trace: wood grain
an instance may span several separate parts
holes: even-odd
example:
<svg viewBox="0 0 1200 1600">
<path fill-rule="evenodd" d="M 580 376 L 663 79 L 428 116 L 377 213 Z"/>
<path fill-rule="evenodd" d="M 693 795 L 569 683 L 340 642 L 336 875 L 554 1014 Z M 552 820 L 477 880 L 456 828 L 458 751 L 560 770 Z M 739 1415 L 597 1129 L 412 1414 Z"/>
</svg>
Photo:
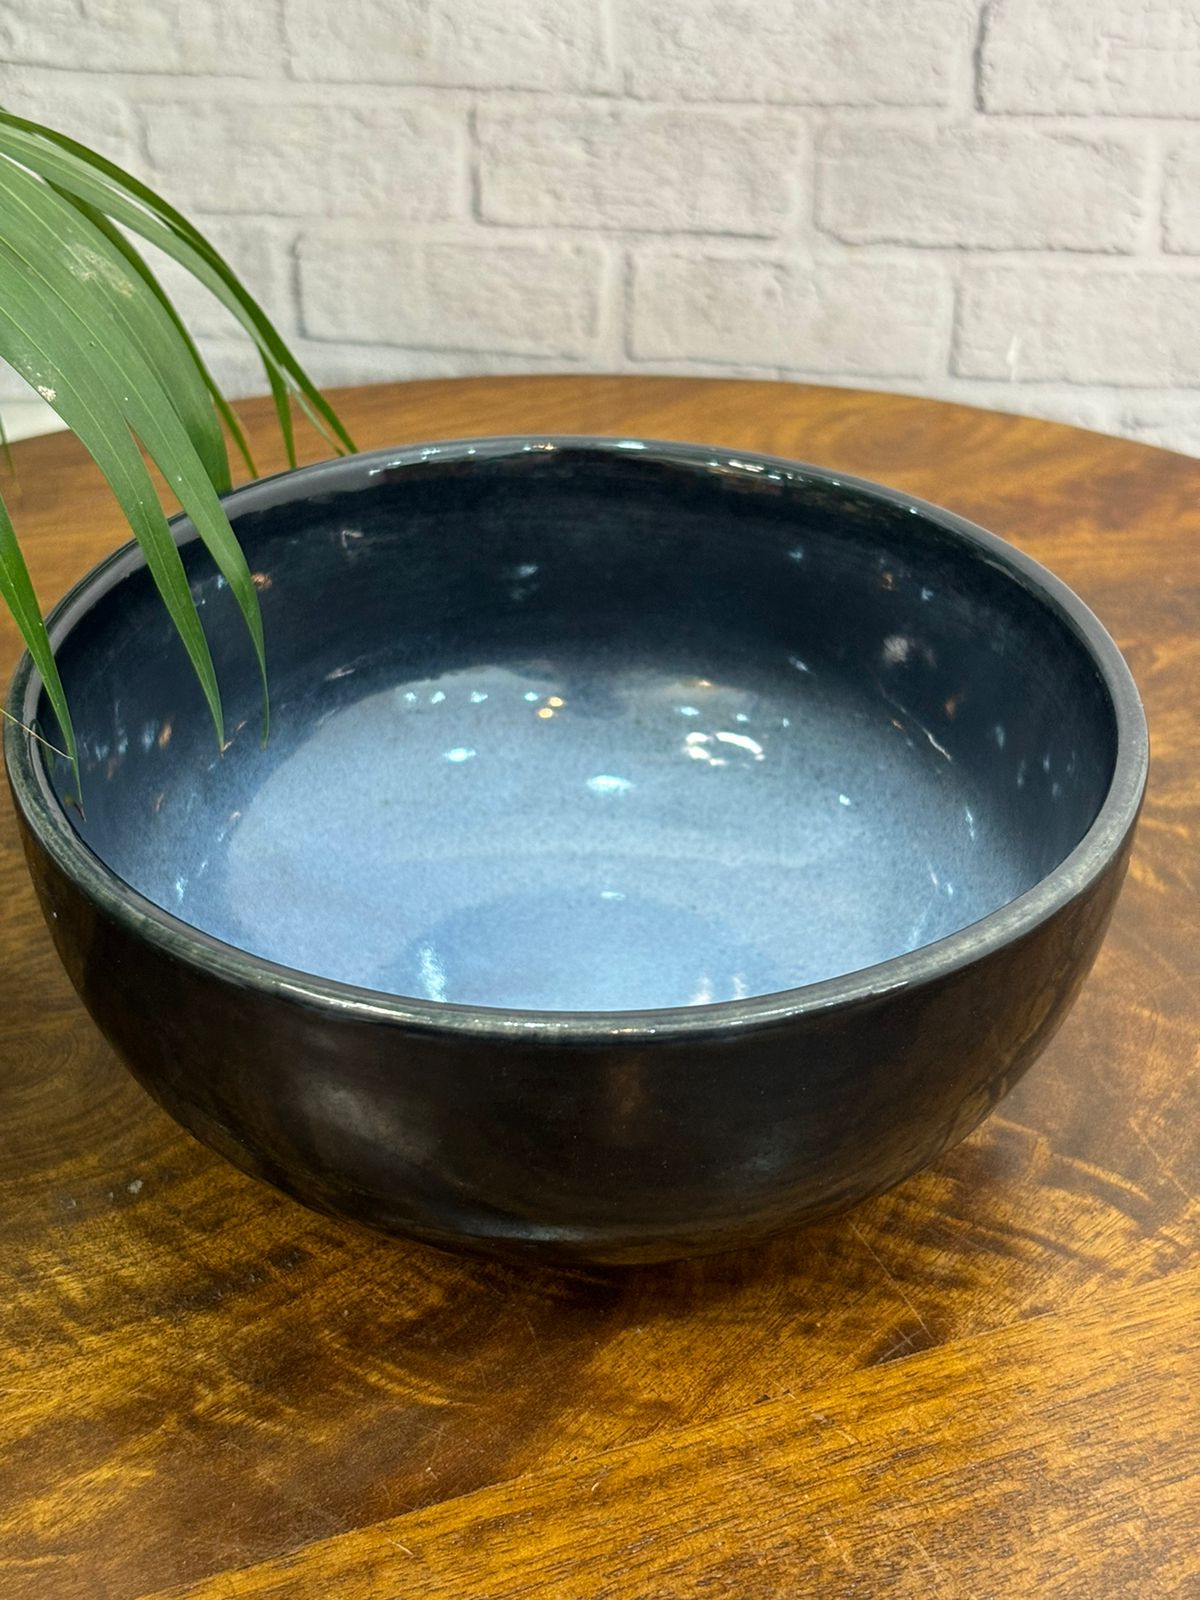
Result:
<svg viewBox="0 0 1200 1600">
<path fill-rule="evenodd" d="M 246 1179 L 178 1131 L 125 1075 L 79 1008 L 41 928 L 7 813 L 0 829 L 0 1593 L 15 1600 L 123 1600 L 189 1583 L 208 1594 L 676 1596 L 813 1592 L 811 1540 L 821 1539 L 821 1592 L 847 1595 L 1196 1593 L 1195 1373 L 1197 1282 L 1190 1265 L 1200 1233 L 1200 865 L 1200 775 L 1195 704 L 1200 665 L 1200 462 L 1055 425 L 893 396 L 753 383 L 614 378 L 535 378 L 426 383 L 350 392 L 337 397 L 362 446 L 521 430 L 693 438 L 822 462 L 902 486 L 984 523 L 1050 565 L 1092 605 L 1125 649 L 1148 706 L 1152 775 L 1133 871 L 1096 971 L 1049 1053 L 986 1126 L 931 1170 L 851 1215 L 751 1253 L 621 1275 L 532 1273 L 452 1259 L 317 1218 Z M 21 488 L 10 500 L 41 592 L 49 600 L 123 537 L 117 512 L 77 444 L 62 435 L 14 447 Z M 580 1512 L 581 1490 L 616 1453 L 624 1464 L 604 1494 L 605 1542 Z M 421 1566 L 400 1567 L 383 1531 L 417 1517 Z M 264 470 L 280 467 L 263 401 L 243 406 Z M 837 1419 L 862 1448 L 822 1429 L 812 1410 Z M 0 668 L 16 659 L 15 635 L 0 623 Z M 897 1432 L 911 1384 L 917 1433 Z M 537 1540 L 558 1553 L 552 1571 L 532 1559 Z M 526 1517 L 500 1535 L 506 1506 Z"/>
<path fill-rule="evenodd" d="M 493 1600 L 599 1600 L 603 1596 L 858 1595 L 874 1600 L 903 1596 L 1195 1594 L 1200 1586 L 1200 1351 L 1175 1312 L 1178 1291 L 1200 1292 L 1200 1270 L 1188 1268 L 1176 1283 L 1119 1291 L 1098 1315 L 1042 1317 L 981 1339 L 930 1351 L 827 1387 L 675 1431 L 356 1531 L 271 1562 L 170 1592 L 174 1600 L 290 1600 L 326 1594 L 435 1600 L 487 1594 Z"/>
</svg>

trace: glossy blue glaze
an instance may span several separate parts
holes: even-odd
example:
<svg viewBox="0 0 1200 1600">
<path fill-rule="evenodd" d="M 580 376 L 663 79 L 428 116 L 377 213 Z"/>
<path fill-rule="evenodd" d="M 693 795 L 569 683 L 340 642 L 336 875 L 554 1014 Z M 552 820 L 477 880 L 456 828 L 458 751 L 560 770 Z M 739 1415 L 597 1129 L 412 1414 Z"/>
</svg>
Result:
<svg viewBox="0 0 1200 1600">
<path fill-rule="evenodd" d="M 767 476 L 751 462 L 673 464 L 568 446 L 469 456 L 469 476 L 411 456 L 312 508 L 238 517 L 262 594 L 273 685 L 272 738 L 260 748 L 252 669 L 219 579 L 190 551 L 202 612 L 222 649 L 222 677 L 237 729 L 219 756 L 179 650 L 145 580 L 127 579 L 121 605 L 96 612 L 86 648 L 108 664 L 104 680 L 79 692 L 88 842 L 115 873 L 157 905 L 233 946 L 303 972 L 426 1001 L 553 1011 L 609 1011 L 692 1006 L 775 993 L 872 966 L 959 931 L 1024 893 L 1078 841 L 1097 811 L 1113 765 L 1113 730 L 1082 647 L 1022 586 L 946 540 L 935 524 L 831 490 L 800 472 Z"/>
<path fill-rule="evenodd" d="M 972 1130 L 1031 1064 L 1066 1014 L 1097 951 L 1123 876 L 1146 775 L 1146 731 L 1136 691 L 1115 646 L 1075 596 L 1008 546 L 936 508 L 813 468 L 686 445 L 544 439 L 475 441 L 333 462 L 247 487 L 226 502 L 257 575 L 271 666 L 274 733 L 261 750 L 255 668 L 235 606 L 185 523 L 177 531 L 230 711 L 228 748 L 218 754 L 195 681 L 136 552 L 121 553 L 88 577 L 57 609 L 51 627 L 84 751 L 86 822 L 65 798 L 71 780 L 17 724 L 52 721 L 27 657 L 15 676 L 3 746 L 33 880 L 63 963 L 99 1026 L 147 1088 L 196 1135 L 246 1169 L 317 1207 L 448 1246 L 578 1261 L 637 1262 L 726 1248 L 843 1208 L 898 1181 Z"/>
<path fill-rule="evenodd" d="M 204 769 L 201 791 L 167 791 L 150 827 L 124 830 L 108 850 L 109 863 L 151 900 L 224 940 L 292 967 L 395 993 L 484 1005 L 579 1010 L 680 1006 L 770 993 L 873 964 L 963 927 L 1028 887 L 1037 868 L 996 825 L 985 796 L 925 739 L 895 729 L 889 707 L 778 665 L 749 663 L 734 682 L 685 676 L 670 660 L 629 670 L 613 659 L 585 660 L 566 649 L 551 659 L 477 665 L 395 683 L 389 672 L 346 666 L 279 706 L 267 753 L 248 735 Z"/>
</svg>

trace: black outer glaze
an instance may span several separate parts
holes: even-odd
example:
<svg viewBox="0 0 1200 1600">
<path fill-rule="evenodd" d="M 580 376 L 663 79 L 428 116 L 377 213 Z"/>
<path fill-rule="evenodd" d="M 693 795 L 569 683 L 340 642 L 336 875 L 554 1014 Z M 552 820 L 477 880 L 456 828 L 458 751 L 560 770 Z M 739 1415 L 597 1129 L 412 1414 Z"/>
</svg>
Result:
<svg viewBox="0 0 1200 1600">
<path fill-rule="evenodd" d="M 315 1207 L 448 1247 L 596 1262 L 652 1261 L 728 1248 L 835 1212 L 901 1181 L 971 1131 L 1033 1062 L 1063 1019 L 1096 955 L 1123 878 L 1146 776 L 1147 740 L 1138 695 L 1117 650 L 1094 617 L 1061 583 L 1009 547 L 947 513 L 870 485 L 787 464 L 821 489 L 919 512 L 977 548 L 1066 618 L 1092 658 L 1112 704 L 1117 733 L 1115 771 L 1101 810 L 1077 847 L 1025 895 L 961 932 L 876 967 L 781 994 L 659 1012 L 575 1014 L 499 1012 L 397 998 L 314 978 L 257 959 L 187 927 L 130 890 L 83 846 L 64 815 L 35 746 L 10 724 L 5 728 L 5 757 L 31 874 L 62 961 L 94 1019 L 137 1077 L 177 1120 L 236 1164 Z M 234 497 L 240 511 L 367 480 L 382 462 L 418 459 L 408 451 L 329 464 L 255 485 Z M 109 561 L 61 604 L 55 638 L 104 583 Z M 24 718 L 36 707 L 37 682 L 26 657 L 17 670 L 10 707 Z M 654 445 L 656 457 L 699 466 L 727 452 Z M 612 441 L 569 441 L 590 451 L 612 451 Z M 510 440 L 485 447 L 494 455 L 521 448 Z"/>
</svg>

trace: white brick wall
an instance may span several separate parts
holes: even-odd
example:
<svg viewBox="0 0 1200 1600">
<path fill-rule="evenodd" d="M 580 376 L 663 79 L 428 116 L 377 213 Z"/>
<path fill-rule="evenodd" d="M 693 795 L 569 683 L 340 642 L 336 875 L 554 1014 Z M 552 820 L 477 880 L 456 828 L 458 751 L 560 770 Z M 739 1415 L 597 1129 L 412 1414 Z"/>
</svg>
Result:
<svg viewBox="0 0 1200 1600">
<path fill-rule="evenodd" d="M 1011 126 L 1002 119 L 991 118 L 969 125 L 938 122 L 916 127 L 887 119 L 864 125 L 833 123 L 822 137 L 818 168 L 817 226 L 848 244 L 890 244 L 990 250 L 1128 252 L 1135 249 L 1142 221 L 1142 193 L 1147 162 L 1144 137 Z"/>
<path fill-rule="evenodd" d="M 826 262 L 783 257 L 647 253 L 636 262 L 630 291 L 629 352 L 634 359 L 644 363 L 701 361 L 737 365 L 751 350 L 784 367 L 826 377 L 865 376 L 921 379 L 929 376 L 950 304 L 947 276 L 938 263 Z"/>
<path fill-rule="evenodd" d="M 561 109 L 538 102 L 513 111 L 486 108 L 477 113 L 479 218 L 484 224 L 561 229 L 775 237 L 787 230 L 795 215 L 795 198 L 802 185 L 801 129 L 792 118 L 773 112 L 727 108 L 677 110 L 615 102 Z"/>
<path fill-rule="evenodd" d="M 443 373 L 565 369 L 760 375 L 895 388 L 1072 420 L 1200 452 L 1200 0 L 762 0 L 214 0 L 1 0 L 0 103 L 94 142 L 187 209 L 247 278 L 320 382 L 337 383 Z M 200 290 L 166 273 L 217 372 L 236 393 L 262 387 L 252 356 Z M 18 381 L 0 374 L 0 400 L 21 392 Z"/>
<path fill-rule="evenodd" d="M 467 350 L 486 348 L 507 353 L 584 359 L 598 352 L 607 266 L 605 254 L 590 243 L 465 243 L 455 240 L 414 242 L 396 228 L 356 238 L 348 249 L 343 228 L 329 226 L 304 235 L 300 242 L 300 290 L 305 334 L 332 342 L 372 340 L 388 346 L 424 345 L 432 349 Z"/>
<path fill-rule="evenodd" d="M 1200 372 L 1200 271 L 1183 272 L 1127 267 L 1054 266 L 1038 268 L 971 266 L 964 274 L 954 352 L 954 370 L 966 377 L 1063 382 L 1081 385 L 1109 382 L 1134 387 L 1184 387 Z M 1073 308 L 1070 324 L 1061 317 L 1064 302 Z"/>
<path fill-rule="evenodd" d="M 988 112 L 1189 118 L 1200 114 L 1200 9 L 1190 0 L 994 0 L 984 19 L 981 42 L 981 105 Z"/>
</svg>

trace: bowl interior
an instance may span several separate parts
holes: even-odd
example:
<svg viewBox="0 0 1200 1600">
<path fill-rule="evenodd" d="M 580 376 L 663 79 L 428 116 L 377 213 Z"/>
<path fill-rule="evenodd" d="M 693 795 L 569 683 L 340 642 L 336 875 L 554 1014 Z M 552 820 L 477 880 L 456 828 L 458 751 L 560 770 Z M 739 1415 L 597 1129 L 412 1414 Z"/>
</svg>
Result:
<svg viewBox="0 0 1200 1600">
<path fill-rule="evenodd" d="M 937 513 L 814 472 L 696 449 L 507 443 L 362 459 L 245 490 L 230 506 L 261 592 L 272 676 L 272 738 L 261 748 L 255 667 L 229 593 L 193 540 L 183 548 L 229 710 L 228 746 L 219 754 L 195 682 L 143 566 L 125 557 L 76 611 L 59 651 L 83 751 L 86 844 L 116 875 L 171 914 L 241 949 L 297 969 L 390 993 L 486 1006 L 579 1011 L 668 1008 L 770 993 L 867 967 L 954 933 L 1019 896 L 1064 859 L 1095 819 L 1115 769 L 1116 727 L 1110 696 L 1082 637 L 1035 585 Z"/>
</svg>

